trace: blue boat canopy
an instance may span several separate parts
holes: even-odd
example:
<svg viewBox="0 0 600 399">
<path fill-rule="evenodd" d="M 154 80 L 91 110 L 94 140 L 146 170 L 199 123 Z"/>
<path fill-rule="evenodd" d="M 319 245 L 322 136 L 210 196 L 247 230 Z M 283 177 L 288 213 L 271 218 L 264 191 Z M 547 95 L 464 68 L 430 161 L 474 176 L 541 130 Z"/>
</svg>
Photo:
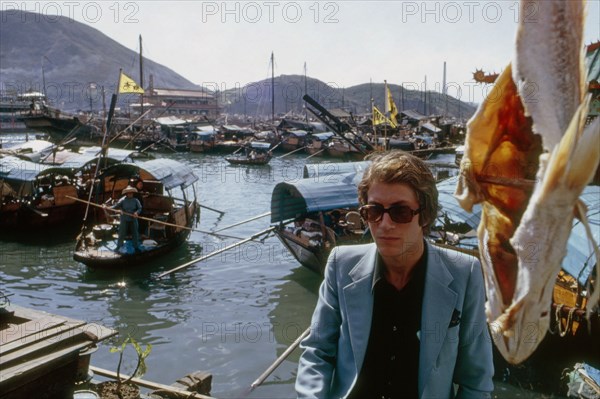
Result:
<svg viewBox="0 0 600 399">
<path fill-rule="evenodd" d="M 33 182 L 40 173 L 47 169 L 51 168 L 52 166 L 24 160 L 20 158 L 12 156 L 7 156 L 0 159 L 0 179 L 13 181 L 18 183 Z"/>
<path fill-rule="evenodd" d="M 170 190 L 176 187 L 187 187 L 196 182 L 198 178 L 190 167 L 174 160 L 168 159 L 155 159 L 138 163 L 137 164 L 141 170 L 142 169 L 146 171 L 156 179 L 161 181 L 166 189 Z"/>
<path fill-rule="evenodd" d="M 325 141 L 329 139 L 335 135 L 335 133 L 331 132 L 325 132 L 323 133 L 314 133 L 311 135 L 314 139 L 315 138 L 320 141 Z"/>
<path fill-rule="evenodd" d="M 101 147 L 95 146 L 84 149 L 82 153 L 75 156 L 62 163 L 61 167 L 64 168 L 80 169 L 89 163 L 94 161 L 101 155 Z M 110 148 L 107 155 L 108 164 L 119 163 L 133 160 L 132 155 L 137 152 L 134 150 L 127 150 Z"/>
<path fill-rule="evenodd" d="M 290 135 L 292 135 L 298 137 L 305 137 L 308 133 L 307 131 L 303 130 L 291 130 L 287 133 Z"/>
<path fill-rule="evenodd" d="M 313 212 L 323 211 L 327 211 L 339 208 L 345 208 L 358 207 L 358 198 L 356 180 L 356 174 L 342 175 L 337 182 L 317 181 L 316 182 L 311 179 L 303 179 L 297 182 L 290 183 L 286 182 L 277 184 L 273 190 L 271 202 L 271 223 L 277 223 L 291 220 Z"/>
<path fill-rule="evenodd" d="M 270 149 L 271 145 L 271 144 L 267 142 L 254 141 L 250 143 L 250 145 L 252 148 L 266 151 Z"/>
<path fill-rule="evenodd" d="M 103 172 L 103 175 L 109 175 L 114 174 L 119 175 L 123 170 L 123 174 L 133 174 L 143 171 L 149 175 L 151 179 L 160 181 L 163 185 L 165 189 L 170 190 L 177 187 L 185 188 L 196 182 L 198 178 L 190 167 L 174 160 L 168 159 L 155 159 L 147 161 L 134 163 L 123 163 L 114 165 Z"/>
</svg>

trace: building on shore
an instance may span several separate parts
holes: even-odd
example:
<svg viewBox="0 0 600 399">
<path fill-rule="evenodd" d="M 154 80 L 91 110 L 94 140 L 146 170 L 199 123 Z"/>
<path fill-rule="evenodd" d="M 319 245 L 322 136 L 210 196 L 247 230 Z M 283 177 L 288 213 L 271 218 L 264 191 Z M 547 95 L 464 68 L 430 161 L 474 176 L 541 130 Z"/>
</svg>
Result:
<svg viewBox="0 0 600 399">
<path fill-rule="evenodd" d="M 216 95 L 212 92 L 204 88 L 198 90 L 171 88 L 160 88 L 154 87 L 152 75 L 149 86 L 143 97 L 144 102 L 143 113 L 152 108 L 151 117 L 167 116 L 172 115 L 182 119 L 190 119 L 198 121 L 204 120 L 213 121 L 220 115 L 220 110 Z M 140 103 L 130 105 L 139 115 L 140 109 Z"/>
</svg>

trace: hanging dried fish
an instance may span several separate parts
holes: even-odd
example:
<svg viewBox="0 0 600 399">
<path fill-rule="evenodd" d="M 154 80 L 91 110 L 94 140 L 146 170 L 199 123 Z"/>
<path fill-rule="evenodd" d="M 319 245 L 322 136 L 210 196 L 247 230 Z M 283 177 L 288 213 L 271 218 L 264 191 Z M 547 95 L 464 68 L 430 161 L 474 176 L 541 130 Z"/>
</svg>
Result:
<svg viewBox="0 0 600 399">
<path fill-rule="evenodd" d="M 522 0 L 521 11 L 537 11 L 530 19 L 521 21 L 517 35 L 514 68 L 510 64 L 498 78 L 492 91 L 469 122 L 460 179 L 455 194 L 463 208 L 470 211 L 474 203 L 482 203 L 482 219 L 478 231 L 479 246 L 486 284 L 488 317 L 495 345 L 510 363 L 520 363 L 530 356 L 545 336 L 549 326 L 553 287 L 564 258 L 574 216 L 587 225 L 585 208 L 578 198 L 585 187 L 592 179 L 600 161 L 600 119 L 585 127 L 589 99 L 586 94 L 583 46 L 584 5 L 582 1 L 540 1 Z M 588 311 L 598 302 L 599 284 L 588 302 Z M 600 264 L 600 252 L 588 229 L 588 235 Z"/>
</svg>

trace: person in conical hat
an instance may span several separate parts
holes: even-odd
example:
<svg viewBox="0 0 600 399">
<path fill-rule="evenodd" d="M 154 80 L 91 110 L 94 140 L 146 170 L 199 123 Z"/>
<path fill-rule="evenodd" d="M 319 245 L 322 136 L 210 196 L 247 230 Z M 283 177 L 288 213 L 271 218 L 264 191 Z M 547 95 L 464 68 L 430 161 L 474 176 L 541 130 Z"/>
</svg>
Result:
<svg viewBox="0 0 600 399">
<path fill-rule="evenodd" d="M 121 197 L 117 203 L 110 208 L 117 209 L 121 211 L 117 245 L 116 250 L 117 252 L 122 247 L 124 239 L 128 232 L 131 231 L 133 247 L 137 253 L 141 251 L 139 243 L 139 226 L 137 217 L 142 212 L 142 206 L 140 201 L 133 195 L 139 191 L 134 187 L 128 186 L 122 190 L 123 197 Z"/>
</svg>

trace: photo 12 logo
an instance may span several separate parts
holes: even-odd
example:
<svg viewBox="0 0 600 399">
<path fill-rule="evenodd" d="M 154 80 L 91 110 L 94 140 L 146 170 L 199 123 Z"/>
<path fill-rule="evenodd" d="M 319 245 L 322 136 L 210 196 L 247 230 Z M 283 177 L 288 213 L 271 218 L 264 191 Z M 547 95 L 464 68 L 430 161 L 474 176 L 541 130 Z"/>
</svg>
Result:
<svg viewBox="0 0 600 399">
<path fill-rule="evenodd" d="M 415 20 L 421 23 L 433 22 L 438 23 L 442 22 L 451 23 L 474 23 L 478 22 L 497 23 L 504 19 L 509 18 L 516 23 L 520 21 L 529 22 L 536 22 L 538 13 L 538 3 L 534 2 L 525 2 L 522 6 L 517 2 L 502 1 L 502 2 L 487 1 L 483 2 L 479 1 L 465 1 L 461 2 L 449 1 L 403 1 L 401 5 L 401 20 L 404 24 Z"/>
<path fill-rule="evenodd" d="M 222 23 L 262 23 L 266 22 L 271 23 L 281 22 L 292 23 L 297 23 L 303 20 L 311 21 L 315 23 L 339 23 L 338 19 L 340 8 L 339 3 L 335 2 L 282 2 L 274 1 L 256 2 L 224 1 L 218 2 L 202 1 L 202 17 L 201 19 L 203 23 L 218 21 Z"/>
<path fill-rule="evenodd" d="M 122 2 L 118 1 L 110 2 L 88 2 L 66 1 L 62 2 L 44 1 L 36 1 L 38 2 L 26 1 L 21 2 L 15 1 L 2 1 L 0 4 L 0 11 L 2 11 L 2 23 L 7 22 L 9 17 L 18 15 L 23 23 L 32 20 L 36 22 L 57 22 L 62 16 L 74 20 L 82 20 L 88 23 L 97 23 L 104 18 L 108 18 L 115 23 L 139 23 L 138 15 L 139 15 L 139 2 Z"/>
</svg>

